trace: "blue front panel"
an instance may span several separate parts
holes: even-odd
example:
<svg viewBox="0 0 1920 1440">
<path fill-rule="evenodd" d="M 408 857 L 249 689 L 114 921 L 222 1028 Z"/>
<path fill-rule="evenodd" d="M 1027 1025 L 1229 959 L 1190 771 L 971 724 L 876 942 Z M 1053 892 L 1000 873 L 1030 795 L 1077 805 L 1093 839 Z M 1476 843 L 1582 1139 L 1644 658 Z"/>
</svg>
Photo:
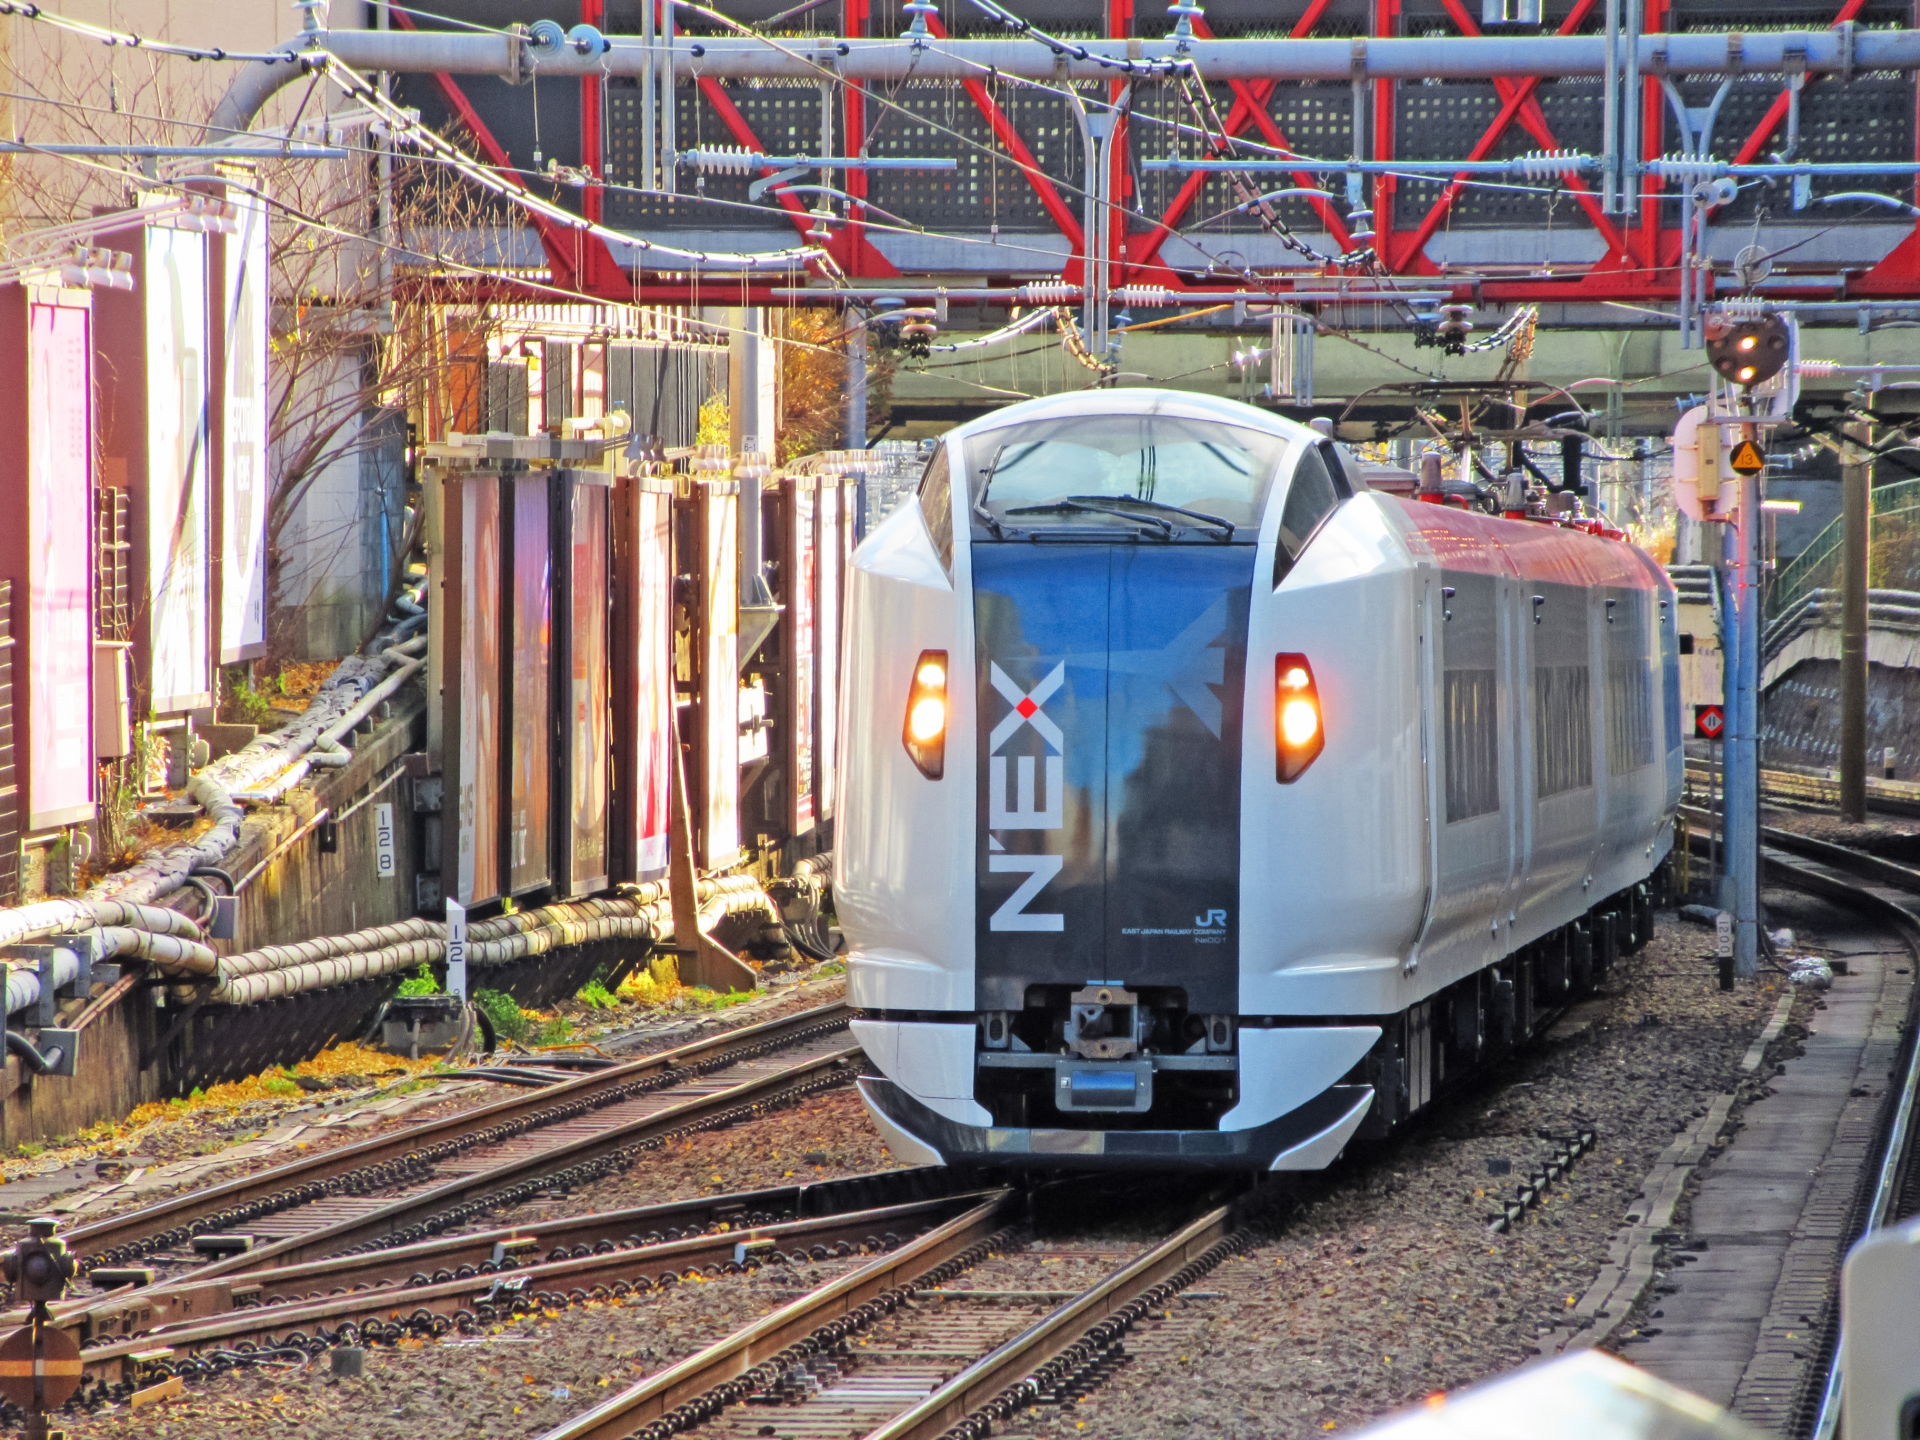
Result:
<svg viewBox="0 0 1920 1440">
<path fill-rule="evenodd" d="M 1232 1012 L 1236 1005 L 1240 729 L 1252 546 L 1048 545 L 977 542 L 973 548 L 980 720 L 976 934 L 977 1005 L 982 1009 L 1020 1009 L 1030 985 L 1107 983 L 1181 989 L 1191 1012 Z"/>
</svg>

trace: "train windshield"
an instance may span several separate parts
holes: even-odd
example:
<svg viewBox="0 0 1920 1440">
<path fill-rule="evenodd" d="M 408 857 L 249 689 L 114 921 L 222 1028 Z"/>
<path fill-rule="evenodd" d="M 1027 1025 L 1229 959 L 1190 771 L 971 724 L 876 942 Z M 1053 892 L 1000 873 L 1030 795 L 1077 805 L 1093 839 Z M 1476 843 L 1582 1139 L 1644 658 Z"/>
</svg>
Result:
<svg viewBox="0 0 1920 1440">
<path fill-rule="evenodd" d="M 1062 528 L 1183 540 L 1253 542 L 1262 507 L 1286 447 L 1285 439 L 1250 429 L 1175 416 L 1151 414 L 1070 417 L 1009 426 L 976 434 L 966 444 L 972 506 L 976 521 L 997 533 Z"/>
</svg>

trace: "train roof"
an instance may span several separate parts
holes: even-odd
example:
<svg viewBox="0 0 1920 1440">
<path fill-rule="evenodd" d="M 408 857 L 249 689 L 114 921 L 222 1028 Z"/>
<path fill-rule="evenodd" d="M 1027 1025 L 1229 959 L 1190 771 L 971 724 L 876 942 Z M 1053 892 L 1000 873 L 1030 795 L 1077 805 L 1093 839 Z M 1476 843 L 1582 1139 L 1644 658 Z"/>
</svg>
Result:
<svg viewBox="0 0 1920 1440">
<path fill-rule="evenodd" d="M 1293 441 L 1314 442 L 1324 437 L 1307 426 L 1238 401 L 1185 391 L 1148 387 L 1067 392 L 1016 403 L 968 422 L 949 433 L 960 438 L 1028 421 L 1087 415 L 1134 415 L 1154 413 L 1257 430 Z"/>
</svg>

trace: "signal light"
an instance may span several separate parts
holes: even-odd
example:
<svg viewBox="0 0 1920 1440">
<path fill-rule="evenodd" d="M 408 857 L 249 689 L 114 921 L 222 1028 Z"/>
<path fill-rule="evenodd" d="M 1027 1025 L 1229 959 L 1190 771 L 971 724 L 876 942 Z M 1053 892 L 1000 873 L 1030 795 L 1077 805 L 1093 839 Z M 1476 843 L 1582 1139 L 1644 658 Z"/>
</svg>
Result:
<svg viewBox="0 0 1920 1440">
<path fill-rule="evenodd" d="M 1276 777 L 1281 784 L 1289 784 L 1298 779 L 1324 749 L 1324 719 L 1310 663 L 1304 655 L 1292 653 L 1277 654 L 1275 671 Z"/>
<path fill-rule="evenodd" d="M 914 764 L 929 779 L 940 780 L 944 772 L 944 746 L 948 717 L 947 681 L 948 677 L 947 651 L 922 651 L 915 665 L 907 702 L 903 732 L 903 743 Z"/>
<path fill-rule="evenodd" d="M 1779 315 L 1767 313 L 1736 321 L 1722 314 L 1708 316 L 1704 336 L 1710 364 L 1723 378 L 1745 387 L 1761 384 L 1770 379 L 1784 367 L 1791 355 L 1787 322 Z"/>
</svg>

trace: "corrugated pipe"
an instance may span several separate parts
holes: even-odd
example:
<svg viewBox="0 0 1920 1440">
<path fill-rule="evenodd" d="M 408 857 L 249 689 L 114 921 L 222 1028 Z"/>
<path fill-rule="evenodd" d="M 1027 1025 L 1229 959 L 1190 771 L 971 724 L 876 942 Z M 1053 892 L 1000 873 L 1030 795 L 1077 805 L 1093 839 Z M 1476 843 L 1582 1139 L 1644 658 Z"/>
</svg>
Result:
<svg viewBox="0 0 1920 1440">
<path fill-rule="evenodd" d="M 250 803 L 266 804 L 277 803 L 285 793 L 303 780 L 315 760 L 314 748 L 338 748 L 342 737 L 369 714 L 377 704 L 392 694 L 427 663 L 425 656 L 410 656 L 384 680 L 370 690 L 343 716 L 314 739 L 307 751 L 287 769 L 277 776 L 251 790 L 235 792 L 235 799 Z M 418 641 L 395 647 L 385 653 L 389 655 L 402 655 L 416 643 L 424 646 L 425 636 Z"/>
<path fill-rule="evenodd" d="M 5 981 L 6 1013 L 11 1015 L 37 1003 L 42 993 L 41 980 L 38 971 L 17 966 L 9 968 Z M 63 947 L 54 950 L 54 974 L 56 988 L 71 983 L 78 975 L 78 957 L 70 950 Z"/>
<path fill-rule="evenodd" d="M 207 976 L 216 974 L 220 967 L 220 957 L 209 947 L 191 940 L 124 927 L 102 927 L 99 932 L 102 938 L 102 958 L 132 957 L 144 960 L 170 972 Z"/>
<path fill-rule="evenodd" d="M 199 941 L 202 928 L 190 917 L 174 910 L 123 900 L 86 898 L 50 900 L 0 912 L 0 946 L 9 946 L 61 931 L 83 931 L 105 926 L 120 926 Z"/>
<path fill-rule="evenodd" d="M 212 1002 L 240 1006 L 406 971 L 445 960 L 445 928 L 442 923 L 420 919 L 296 945 L 273 947 L 219 960 Z M 472 925 L 469 934 L 469 963 L 484 968 L 584 943 L 612 940 L 652 943 L 672 940 L 674 929 L 664 883 L 622 886 L 622 895 L 554 905 L 498 917 Z M 710 927 L 728 914 L 752 911 L 771 916 L 778 913 L 750 875 L 701 881 L 697 888 L 703 925 Z"/>
<path fill-rule="evenodd" d="M 181 843 L 151 854 L 135 867 L 107 877 L 88 890 L 86 900 L 122 900 L 148 905 L 180 888 L 195 867 L 218 864 L 237 844 L 243 816 L 236 803 L 209 768 L 190 778 L 187 791 L 213 821 L 213 827 L 193 841 Z"/>
</svg>

